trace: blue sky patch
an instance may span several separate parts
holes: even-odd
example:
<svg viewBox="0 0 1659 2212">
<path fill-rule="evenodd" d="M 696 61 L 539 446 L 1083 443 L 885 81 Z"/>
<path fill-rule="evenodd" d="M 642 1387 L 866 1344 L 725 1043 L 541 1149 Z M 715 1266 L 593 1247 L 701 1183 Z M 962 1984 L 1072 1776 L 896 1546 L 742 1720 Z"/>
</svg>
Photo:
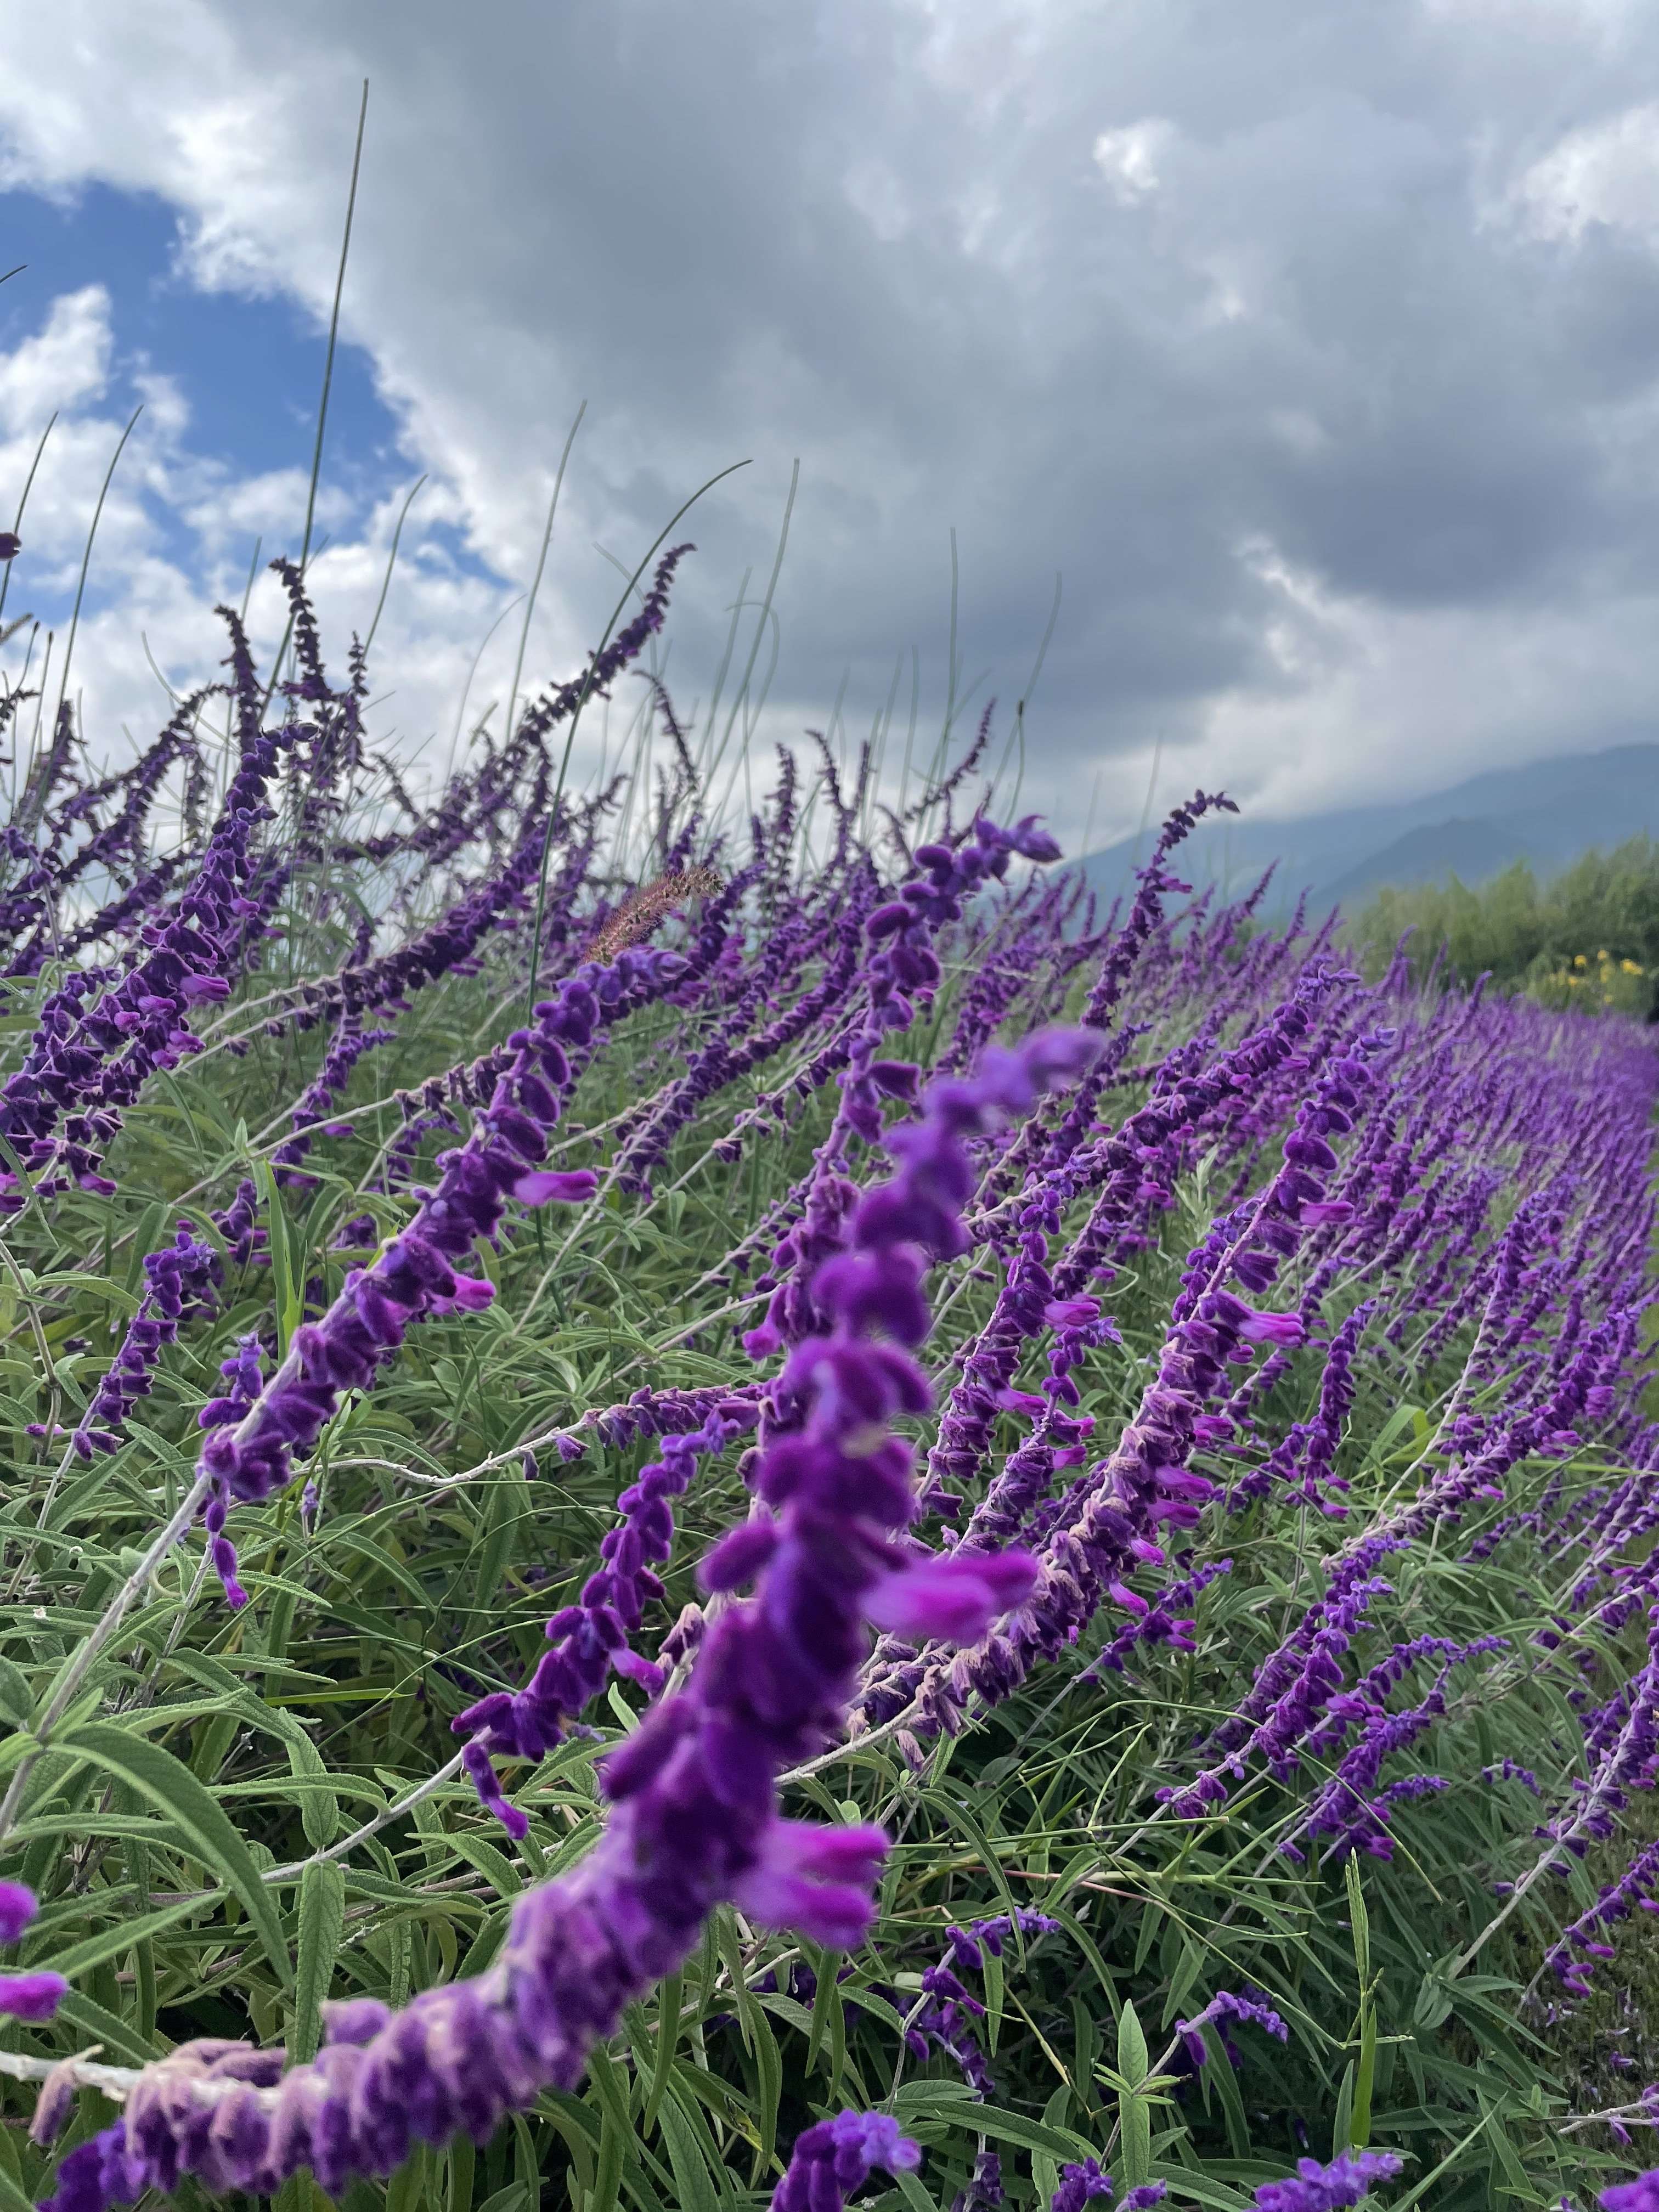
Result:
<svg viewBox="0 0 1659 2212">
<path fill-rule="evenodd" d="M 65 206 L 23 190 L 0 193 L 0 270 L 27 264 L 0 290 L 0 348 L 9 349 L 40 327 L 52 299 L 97 282 L 111 294 L 117 386 L 143 365 L 175 378 L 191 410 L 188 443 L 197 453 L 222 460 L 240 477 L 291 465 L 309 466 L 326 337 L 292 300 L 201 291 L 174 269 L 178 214 L 156 195 L 125 193 L 94 183 Z M 397 421 L 375 394 L 369 356 L 343 343 L 337 348 L 325 465 L 334 482 L 373 492 L 407 471 L 396 447 Z"/>
</svg>

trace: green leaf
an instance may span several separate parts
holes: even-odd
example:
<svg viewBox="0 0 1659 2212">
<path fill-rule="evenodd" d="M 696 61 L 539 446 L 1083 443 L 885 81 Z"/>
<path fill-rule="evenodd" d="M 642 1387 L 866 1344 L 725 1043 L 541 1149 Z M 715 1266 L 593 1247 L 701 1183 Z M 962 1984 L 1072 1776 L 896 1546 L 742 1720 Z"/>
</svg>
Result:
<svg viewBox="0 0 1659 2212">
<path fill-rule="evenodd" d="M 631 2133 L 607 2108 L 603 2114 L 599 2148 L 592 2191 L 588 2201 L 587 2212 L 611 2212 L 617 2201 L 624 2152 Z"/>
<path fill-rule="evenodd" d="M 1095 2146 L 1085 2137 L 1067 2128 L 1053 2125 L 1023 2114 L 976 2105 L 965 2122 L 977 2132 L 1066 2162 L 1074 2162 L 1094 2154 Z"/>
<path fill-rule="evenodd" d="M 105 2063 L 125 2062 L 142 2066 L 163 2055 L 161 2047 L 154 2040 L 142 2037 L 132 2025 L 73 1987 L 60 2002 L 54 2019 L 81 2031 L 76 2048 L 97 2042 L 104 2046 Z"/>
<path fill-rule="evenodd" d="M 522 1877 L 503 1853 L 484 1839 L 463 1833 L 445 1832 L 444 1843 L 454 1854 L 483 1875 L 500 1898 L 507 1899 L 517 1894 L 525 1887 Z"/>
<path fill-rule="evenodd" d="M 504 1570 L 518 1547 L 523 1531 L 532 1524 L 535 1508 L 520 1461 L 514 1460 L 498 1470 L 488 1492 L 488 1528 L 483 1544 L 478 1547 L 474 1580 L 474 1606 L 484 1618 L 499 1601 Z"/>
<path fill-rule="evenodd" d="M 1048 2203 L 1060 2185 L 1060 2162 L 1054 2154 L 1040 2148 L 1034 2148 L 1032 2153 L 1032 2175 L 1040 2205 Z M 1043 2112 L 1042 2125 L 1058 2130 L 1062 2127 L 1072 2100 L 1072 2093 L 1068 2086 L 1062 2084 L 1051 2095 Z"/>
<path fill-rule="evenodd" d="M 1170 2164 L 1152 2177 L 1164 2179 L 1171 2185 L 1171 2203 L 1185 2197 L 1214 2212 L 1254 2212 L 1255 2198 L 1222 2183 L 1212 2180 L 1186 2167 Z M 1270 2178 L 1264 2170 L 1259 2169 L 1261 2179 Z"/>
<path fill-rule="evenodd" d="M 60 1953 L 29 1956 L 29 1967 L 44 1966 L 71 1980 L 113 1958 L 122 1956 L 137 1944 L 151 1937 L 193 1913 L 200 1912 L 207 1900 L 198 1898 L 180 1901 L 135 1919 L 123 1918 Z"/>
<path fill-rule="evenodd" d="M 0 2167 L 0 2212 L 34 2212 L 33 2202 L 9 2172 Z"/>
<path fill-rule="evenodd" d="M 656 2123 L 678 2045 L 684 1983 L 680 1973 L 673 1973 L 665 1979 L 659 1990 L 657 2035 L 648 2093 L 641 2124 L 641 2133 L 648 2136 Z"/>
<path fill-rule="evenodd" d="M 1121 2158 L 1123 2185 L 1131 2190 L 1148 2180 L 1151 2171 L 1151 2112 L 1146 2098 L 1137 2093 L 1127 2092 L 1118 2099 L 1121 2134 Z"/>
<path fill-rule="evenodd" d="M 289 1713 L 261 1699 L 221 1661 L 203 1654 L 179 1650 L 173 1653 L 168 1664 L 206 1685 L 221 1688 L 232 1701 L 232 1708 L 251 1725 L 280 1739 L 287 1753 L 291 1774 L 307 1787 L 296 1794 L 306 1840 L 315 1849 L 325 1849 L 335 1840 L 340 1826 L 337 1800 L 324 1760 L 300 1722 Z"/>
<path fill-rule="evenodd" d="M 271 1280 L 276 1308 L 278 1361 L 284 1358 L 302 1309 L 302 1295 L 295 1278 L 287 1218 L 273 1170 L 268 1161 L 261 1158 L 252 1164 L 264 1202 Z"/>
<path fill-rule="evenodd" d="M 904 2121 L 918 2118 L 961 2118 L 964 2109 L 970 2107 L 976 2115 L 981 2109 L 969 2086 L 963 2081 L 937 2080 L 904 2082 L 889 2101 L 896 2117 Z"/>
<path fill-rule="evenodd" d="M 1126 2083 L 1134 2088 L 1146 2080 L 1149 2070 L 1149 2059 L 1146 2039 L 1133 2004 L 1126 2002 L 1119 2018 L 1117 2045 L 1117 2071 Z"/>
<path fill-rule="evenodd" d="M 161 1809 L 203 1863 L 215 1870 L 240 1900 L 283 1987 L 291 1987 L 295 1973 L 274 1900 L 259 1876 L 246 1843 L 218 1802 L 183 1762 L 159 1746 L 104 1723 L 86 1723 L 62 1740 L 60 1747 L 91 1762 Z"/>
<path fill-rule="evenodd" d="M 1146 2183 L 1151 2175 L 1151 2106 L 1138 2087 L 1148 2079 L 1149 2065 L 1146 2039 L 1133 2003 L 1125 2002 L 1118 2021 L 1118 2072 L 1125 2086 L 1118 2097 L 1122 2187 L 1132 2189 Z"/>
<path fill-rule="evenodd" d="M 844 2051 L 844 2020 L 837 1977 L 842 1960 L 841 1953 L 826 1950 L 817 1953 L 814 1961 L 817 1977 L 808 2035 L 808 2066 L 815 2065 L 820 2045 L 828 2037 L 832 2080 L 839 2081 L 842 2055 Z"/>
<path fill-rule="evenodd" d="M 686 2114 L 682 2111 L 677 2088 L 672 2087 L 659 2112 L 659 2122 L 678 2191 L 679 2212 L 719 2212 L 720 2195 Z"/>
<path fill-rule="evenodd" d="M 320 1861 L 307 1865 L 301 1878 L 299 1900 L 296 1973 L 293 2025 L 288 2039 L 291 2057 L 301 2063 L 308 2062 L 315 2054 L 321 2039 L 321 2007 L 327 1996 L 344 1929 L 346 1883 L 343 1869 L 336 1862 Z"/>
<path fill-rule="evenodd" d="M 1332 2157 L 1335 2158 L 1352 2146 L 1355 2069 L 1351 2060 L 1345 2067 L 1337 2095 L 1332 2138 Z"/>
</svg>

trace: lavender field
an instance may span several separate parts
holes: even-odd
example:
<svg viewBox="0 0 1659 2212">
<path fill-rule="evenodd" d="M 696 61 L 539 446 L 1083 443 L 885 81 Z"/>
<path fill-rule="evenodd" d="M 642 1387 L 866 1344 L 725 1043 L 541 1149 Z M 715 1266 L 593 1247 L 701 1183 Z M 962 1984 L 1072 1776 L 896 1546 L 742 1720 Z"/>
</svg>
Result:
<svg viewBox="0 0 1659 2212">
<path fill-rule="evenodd" d="M 291 675 L 258 667 L 228 607 L 225 674 L 132 754 L 58 714 L 16 639 L 4 705 L 14 784 L 0 898 L 4 1489 L 0 1821 L 2 2204 L 84 2212 L 167 2197 L 472 2212 L 1040 2207 L 1659 2206 L 1644 2146 L 1659 2113 L 1659 1428 L 1649 1405 L 1656 1050 L 1636 1024 L 1352 966 L 1335 925 L 1187 895 L 1177 848 L 1212 794 L 1171 815 L 1122 911 L 1097 911 L 1041 821 L 1019 816 L 993 719 L 894 765 L 815 739 L 768 763 L 684 726 L 654 668 L 678 544 L 587 665 L 418 790 L 368 744 L 365 650 L 326 660 L 294 566 Z M 573 783 L 571 732 L 606 702 L 630 730 L 597 781 Z"/>
</svg>

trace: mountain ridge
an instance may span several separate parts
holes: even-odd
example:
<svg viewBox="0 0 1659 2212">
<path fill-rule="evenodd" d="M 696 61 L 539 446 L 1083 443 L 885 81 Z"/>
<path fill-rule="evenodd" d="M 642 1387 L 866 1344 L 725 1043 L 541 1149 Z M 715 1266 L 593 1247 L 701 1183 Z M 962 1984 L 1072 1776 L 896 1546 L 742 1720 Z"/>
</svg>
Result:
<svg viewBox="0 0 1659 2212">
<path fill-rule="evenodd" d="M 1278 865 L 1266 907 L 1279 912 L 1307 891 L 1314 911 L 1362 903 L 1378 888 L 1440 880 L 1451 872 L 1473 886 L 1522 859 L 1548 876 L 1592 847 L 1609 848 L 1644 832 L 1659 836 L 1659 743 L 1640 742 L 1483 772 L 1419 799 L 1335 810 L 1290 821 L 1252 821 L 1247 814 L 1206 817 L 1180 848 L 1172 865 L 1196 889 L 1214 883 L 1239 896 L 1273 863 Z M 1093 888 L 1109 897 L 1123 890 L 1152 848 L 1155 821 L 1139 837 L 1121 839 L 1077 863 Z"/>
</svg>

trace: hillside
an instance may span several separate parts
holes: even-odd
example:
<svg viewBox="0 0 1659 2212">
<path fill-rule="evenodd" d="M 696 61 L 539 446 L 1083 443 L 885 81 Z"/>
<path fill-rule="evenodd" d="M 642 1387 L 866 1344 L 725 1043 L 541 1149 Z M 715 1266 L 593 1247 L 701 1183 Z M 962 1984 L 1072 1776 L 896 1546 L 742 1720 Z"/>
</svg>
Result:
<svg viewBox="0 0 1659 2212">
<path fill-rule="evenodd" d="M 1362 900 L 1380 886 L 1440 880 L 1450 873 L 1474 885 L 1522 858 L 1547 876 L 1591 846 L 1610 846 L 1644 831 L 1659 832 L 1659 744 L 1634 744 L 1487 772 L 1418 800 L 1328 811 L 1291 820 L 1252 820 L 1248 811 L 1202 822 L 1182 851 L 1188 879 L 1200 885 L 1216 880 L 1238 889 L 1277 860 L 1279 866 L 1268 910 L 1282 911 L 1302 890 L 1310 890 L 1316 908 Z M 1091 854 L 1082 865 L 1091 883 L 1109 896 L 1120 891 L 1151 846 L 1151 831 Z M 1170 789 L 1157 811 L 1185 793 Z"/>
</svg>

